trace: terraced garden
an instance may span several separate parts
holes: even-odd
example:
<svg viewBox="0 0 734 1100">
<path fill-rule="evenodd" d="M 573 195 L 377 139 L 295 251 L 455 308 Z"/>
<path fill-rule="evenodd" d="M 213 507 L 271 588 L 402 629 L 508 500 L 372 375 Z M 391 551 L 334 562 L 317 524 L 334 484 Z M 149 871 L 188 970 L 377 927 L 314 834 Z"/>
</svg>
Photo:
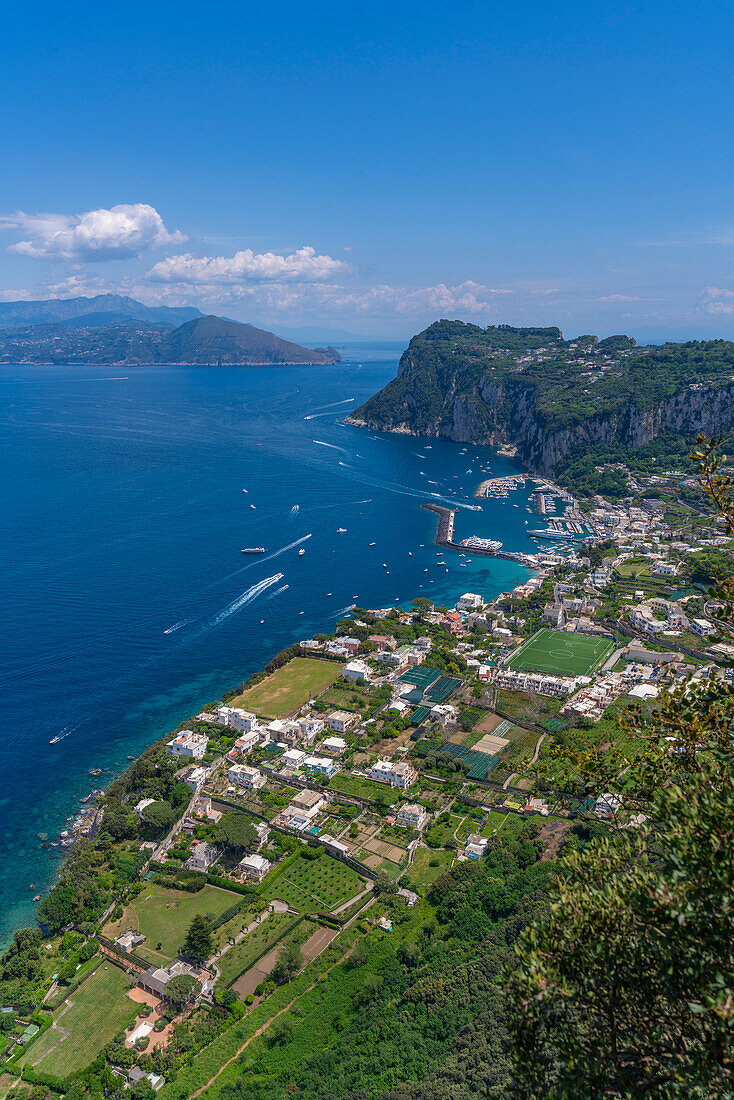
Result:
<svg viewBox="0 0 734 1100">
<path fill-rule="evenodd" d="M 267 896 L 285 901 L 291 907 L 301 912 L 315 912 L 321 910 L 331 910 L 355 896 L 363 886 L 363 881 L 359 875 L 344 864 L 324 853 L 317 859 L 299 858 L 267 883 Z"/>
</svg>

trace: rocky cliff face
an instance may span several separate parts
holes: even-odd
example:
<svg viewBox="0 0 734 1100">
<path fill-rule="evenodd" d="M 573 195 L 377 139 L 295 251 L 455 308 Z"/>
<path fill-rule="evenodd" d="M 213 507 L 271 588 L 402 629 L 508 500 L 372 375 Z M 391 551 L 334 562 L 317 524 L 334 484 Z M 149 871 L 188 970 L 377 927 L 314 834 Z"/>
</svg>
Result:
<svg viewBox="0 0 734 1100">
<path fill-rule="evenodd" d="M 397 379 L 349 417 L 351 422 L 377 429 L 448 438 L 463 443 L 515 445 L 520 458 L 532 472 L 551 477 L 561 461 L 596 444 L 617 443 L 634 450 L 669 431 L 690 436 L 724 434 L 734 426 L 734 345 L 718 342 L 637 349 L 626 336 L 595 343 L 589 338 L 565 342 L 558 330 L 479 329 L 456 322 L 440 322 L 416 337 L 401 358 Z"/>
</svg>

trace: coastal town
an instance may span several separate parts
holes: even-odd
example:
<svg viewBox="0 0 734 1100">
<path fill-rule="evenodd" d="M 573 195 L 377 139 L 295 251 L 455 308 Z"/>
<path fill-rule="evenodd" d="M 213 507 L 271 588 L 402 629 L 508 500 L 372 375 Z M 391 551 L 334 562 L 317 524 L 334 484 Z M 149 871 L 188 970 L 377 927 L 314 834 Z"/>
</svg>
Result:
<svg viewBox="0 0 734 1100">
<path fill-rule="evenodd" d="M 527 580 L 493 598 L 466 591 L 450 609 L 417 597 L 409 607 L 352 608 L 332 632 L 302 639 L 275 658 L 265 671 L 207 705 L 149 750 L 105 792 L 96 789 L 59 841 L 70 850 L 70 866 L 107 867 L 95 900 L 42 900 L 31 982 L 4 986 L 3 1060 L 10 1079 L 62 1084 L 95 1064 L 124 1087 L 181 1097 L 208 1086 L 216 1072 L 214 1052 L 234 1028 L 252 1035 L 277 1015 L 287 988 L 307 994 L 314 975 L 328 971 L 363 939 L 387 938 L 432 913 L 437 885 L 484 856 L 499 841 L 532 838 L 540 852 L 555 852 L 580 820 L 626 830 L 640 825 L 640 814 L 614 786 L 590 797 L 569 751 L 625 739 L 624 713 L 652 711 L 661 689 L 732 677 L 734 642 L 707 591 L 730 540 L 709 516 L 671 506 L 643 486 L 626 502 L 581 501 L 545 481 L 534 488 L 526 507 L 545 517 L 564 511 L 547 529 L 571 533 L 556 550 L 538 549 Z M 499 548 L 454 541 L 452 510 L 429 504 L 438 515 L 437 554 L 499 553 Z M 516 492 L 524 478 L 507 485 L 482 484 L 483 493 Z M 212 1049 L 210 1077 L 193 1054 Z"/>
</svg>

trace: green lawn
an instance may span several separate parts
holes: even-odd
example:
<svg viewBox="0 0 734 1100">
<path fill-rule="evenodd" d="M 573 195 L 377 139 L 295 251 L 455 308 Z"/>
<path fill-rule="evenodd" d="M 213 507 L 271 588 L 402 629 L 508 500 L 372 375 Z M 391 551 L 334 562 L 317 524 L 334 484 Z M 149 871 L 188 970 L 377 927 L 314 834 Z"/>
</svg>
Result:
<svg viewBox="0 0 734 1100">
<path fill-rule="evenodd" d="M 223 984 L 229 986 L 260 957 L 262 953 L 277 941 L 281 935 L 295 924 L 300 919 L 292 914 L 284 914 L 272 913 L 262 923 L 242 940 L 224 953 L 217 962 Z"/>
<path fill-rule="evenodd" d="M 428 886 L 449 869 L 453 859 L 453 853 L 444 851 L 435 851 L 423 848 L 417 848 L 412 862 L 405 875 L 410 881 L 419 886 Z"/>
<path fill-rule="evenodd" d="M 310 658 L 297 657 L 264 680 L 230 701 L 229 705 L 242 708 L 268 718 L 286 717 L 333 682 L 341 674 L 341 663 Z"/>
<path fill-rule="evenodd" d="M 315 912 L 319 910 L 331 910 L 355 896 L 363 886 L 363 879 L 344 864 L 324 853 L 316 861 L 301 857 L 269 881 L 266 888 L 266 897 L 279 898 L 295 909 L 302 912 Z"/>
<path fill-rule="evenodd" d="M 142 893 L 127 906 L 120 920 L 106 926 L 103 933 L 111 939 L 128 929 L 134 929 L 143 933 L 147 940 L 135 950 L 141 956 L 159 965 L 165 964 L 176 958 L 190 923 L 195 915 L 202 914 L 217 917 L 241 899 L 239 895 L 208 885 L 202 890 L 194 894 L 157 885 L 145 883 Z"/>
<path fill-rule="evenodd" d="M 514 669 L 542 672 L 558 676 L 575 676 L 586 675 L 608 655 L 614 647 L 611 640 L 591 635 L 574 634 L 563 631 L 548 629 L 541 629 L 523 644 L 509 661 L 508 666 Z"/>
<path fill-rule="evenodd" d="M 386 805 L 390 805 L 406 797 L 405 792 L 400 791 L 383 784 L 341 773 L 339 773 L 329 781 L 329 787 L 341 791 L 346 794 L 351 794 L 364 798 L 374 800 L 380 798 Z"/>
<path fill-rule="evenodd" d="M 63 1034 L 57 1029 L 49 1028 L 37 1042 L 29 1046 L 26 1061 L 32 1064 L 43 1054 L 38 1070 L 63 1078 L 87 1067 L 117 1032 L 124 1030 L 138 1013 L 140 1006 L 125 996 L 131 985 L 125 974 L 111 963 L 104 962 L 71 996 L 67 1003 L 70 1007 L 63 1006 L 54 1016 L 60 1027 L 71 1033 L 54 1049 L 50 1050 Z"/>
</svg>

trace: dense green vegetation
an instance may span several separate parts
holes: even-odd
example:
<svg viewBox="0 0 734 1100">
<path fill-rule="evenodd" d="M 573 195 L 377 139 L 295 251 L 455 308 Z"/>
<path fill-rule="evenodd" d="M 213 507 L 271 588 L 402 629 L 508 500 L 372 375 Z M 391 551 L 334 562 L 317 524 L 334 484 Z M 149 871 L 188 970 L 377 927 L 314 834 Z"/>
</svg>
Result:
<svg viewBox="0 0 734 1100">
<path fill-rule="evenodd" d="M 541 846 L 528 825 L 518 840 L 491 841 L 488 855 L 479 863 L 465 864 L 435 880 L 427 907 L 414 913 L 398 901 L 391 902 L 394 931 L 388 936 L 372 933 L 359 943 L 350 959 L 334 970 L 318 995 L 318 1004 L 303 1003 L 299 1012 L 290 1012 L 286 1026 L 275 1026 L 247 1050 L 220 1091 L 221 1100 L 278 1100 L 292 1094 L 307 1100 L 361 1099 L 366 1096 L 461 1099 L 484 1094 L 489 1087 L 505 1086 L 510 1068 L 505 1000 L 501 982 L 503 967 L 511 965 L 514 943 L 526 921 L 543 908 L 549 864 L 537 861 Z"/>
<path fill-rule="evenodd" d="M 566 341 L 559 330 L 493 326 L 486 328 L 443 319 L 413 338 L 401 359 L 397 378 L 352 415 L 378 429 L 404 425 L 419 434 L 442 435 L 479 442 L 502 441 L 518 444 L 520 457 L 532 464 L 552 462 L 553 471 L 589 491 L 620 495 L 624 486 L 621 472 L 595 468 L 640 457 L 641 469 L 691 468 L 686 458 L 701 421 L 692 405 L 705 406 L 713 389 L 731 386 L 734 369 L 734 344 L 721 340 L 639 347 L 630 338 L 619 336 L 600 341 L 589 335 Z M 648 420 L 643 428 L 641 414 L 674 397 L 681 397 L 675 419 L 678 429 Z M 556 442 L 552 459 L 540 459 L 545 441 L 565 429 L 579 429 L 578 448 L 567 439 Z M 724 400 L 714 429 L 731 427 L 732 401 Z"/>
</svg>

